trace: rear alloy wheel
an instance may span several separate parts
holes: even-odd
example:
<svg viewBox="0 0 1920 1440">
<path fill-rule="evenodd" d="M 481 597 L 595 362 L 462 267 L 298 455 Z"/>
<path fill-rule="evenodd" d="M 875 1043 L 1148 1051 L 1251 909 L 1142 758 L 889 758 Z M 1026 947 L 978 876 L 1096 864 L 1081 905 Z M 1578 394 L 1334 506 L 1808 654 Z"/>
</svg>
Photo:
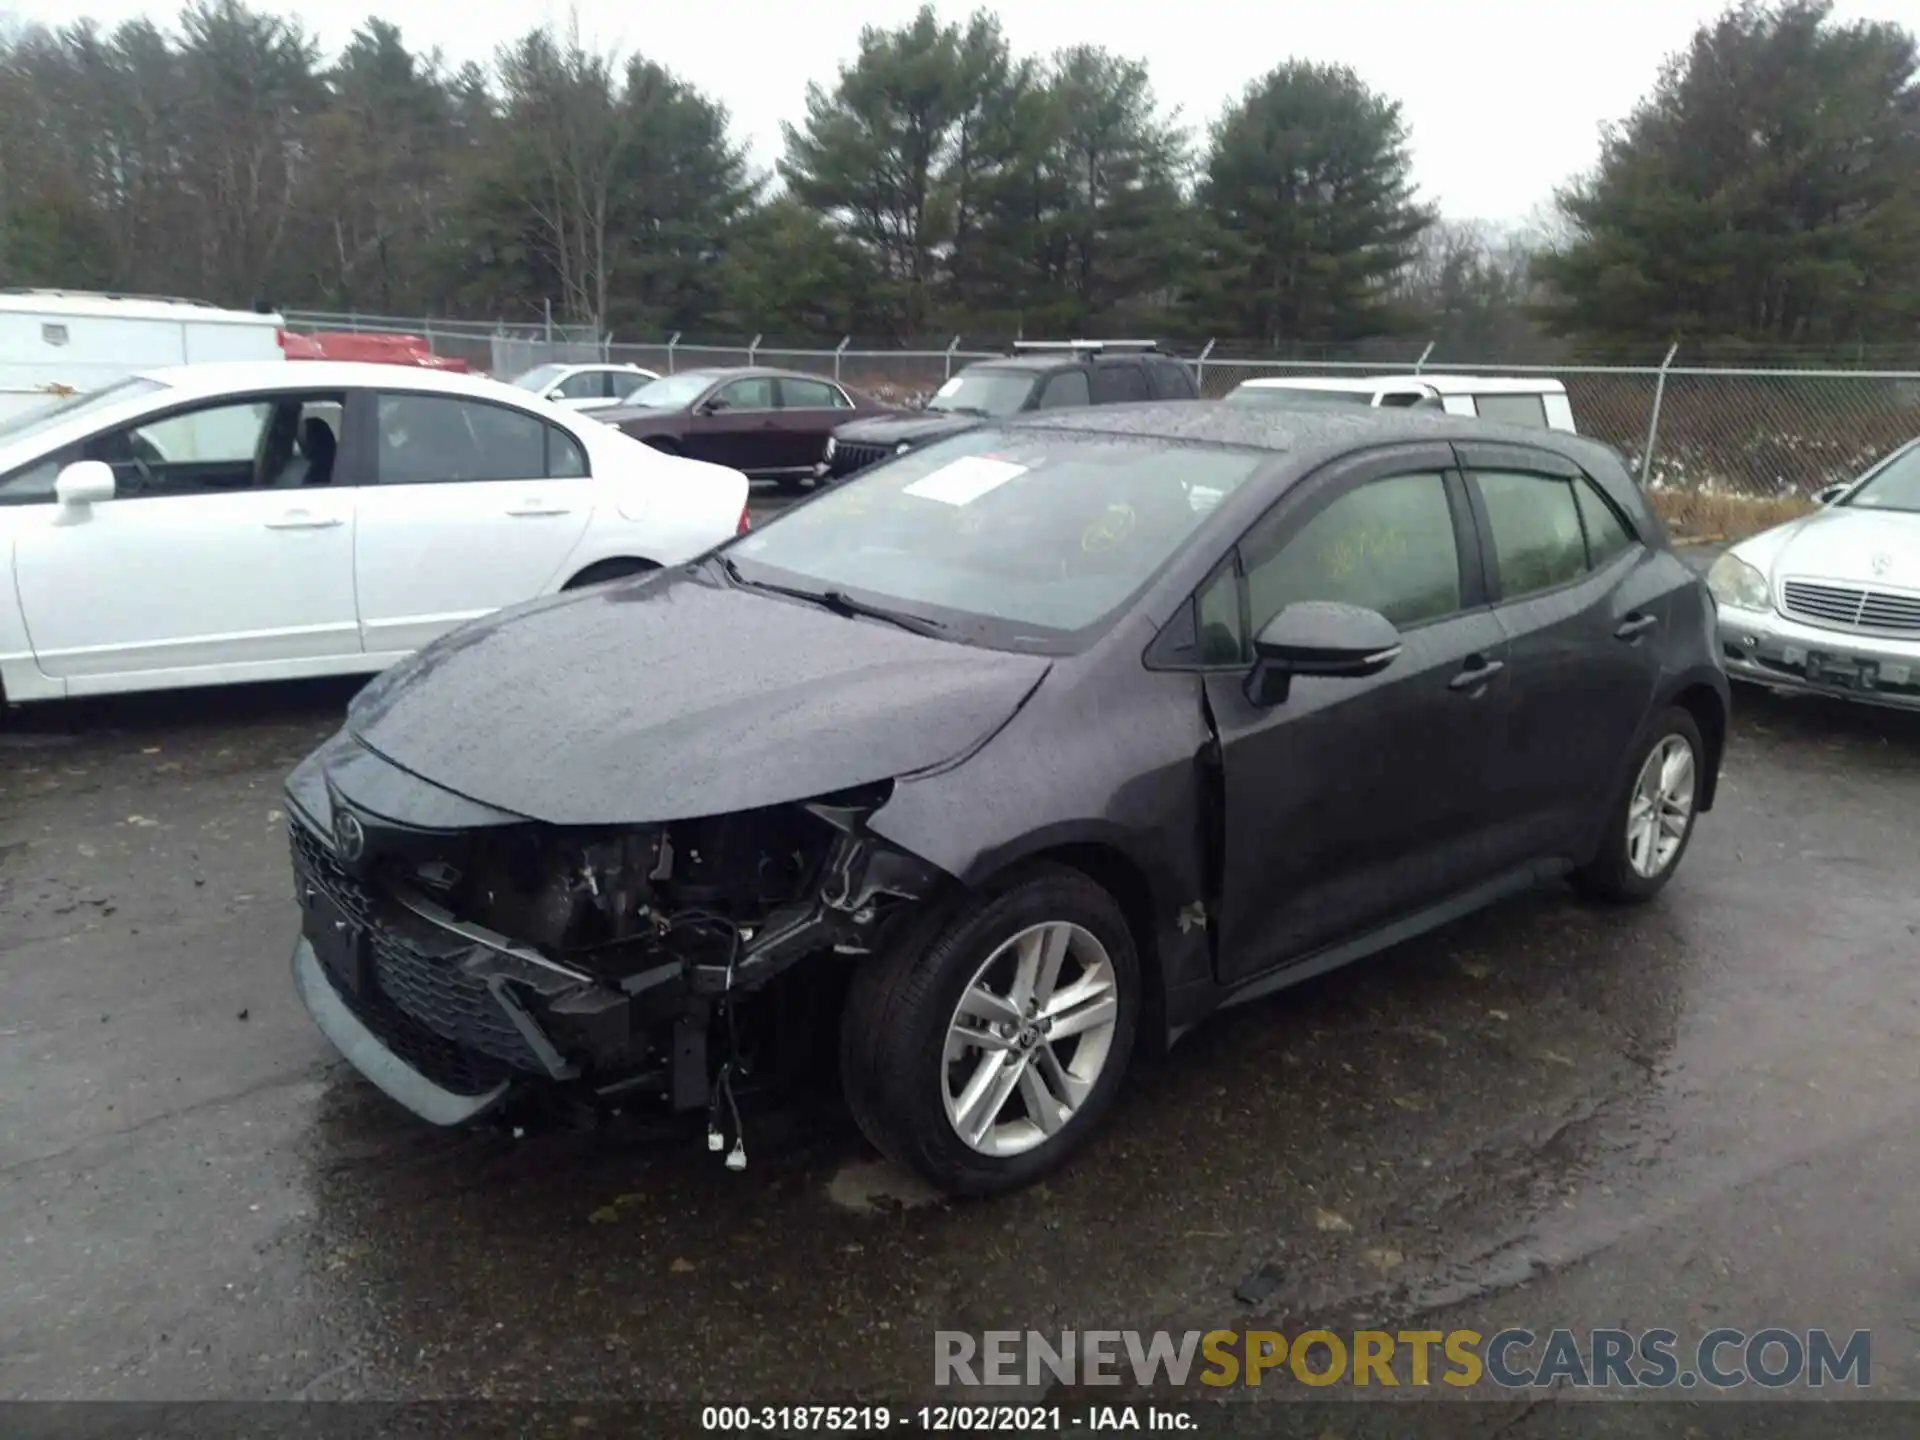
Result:
<svg viewBox="0 0 1920 1440">
<path fill-rule="evenodd" d="M 950 1192 L 983 1195 L 1027 1184 L 1065 1160 L 1111 1102 L 1128 1064 L 1139 1006 L 1139 967 L 1130 932 L 1112 896 L 1078 871 L 1050 866 L 960 911 L 933 934 L 878 957 L 855 978 L 843 1022 L 843 1077 L 850 1105 L 863 1131 L 883 1153 Z"/>
<path fill-rule="evenodd" d="M 1689 842 L 1697 816 L 1703 747 L 1697 724 L 1686 710 L 1675 707 L 1663 713 L 1642 740 L 1625 794 L 1615 801 L 1611 821 L 1595 860 L 1574 878 L 1582 890 L 1601 899 L 1628 901 L 1648 900 L 1669 881 Z"/>
</svg>

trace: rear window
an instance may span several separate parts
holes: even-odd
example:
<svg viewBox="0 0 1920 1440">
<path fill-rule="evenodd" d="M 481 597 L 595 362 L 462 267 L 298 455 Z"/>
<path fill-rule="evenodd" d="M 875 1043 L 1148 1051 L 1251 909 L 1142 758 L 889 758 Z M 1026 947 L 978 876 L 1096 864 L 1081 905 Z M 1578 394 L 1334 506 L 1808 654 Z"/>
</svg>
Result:
<svg viewBox="0 0 1920 1440">
<path fill-rule="evenodd" d="M 1474 398 L 1479 417 L 1493 422 L 1529 428 L 1549 429 L 1542 398 L 1539 394 L 1502 394 L 1498 395 L 1479 395 Z"/>
</svg>

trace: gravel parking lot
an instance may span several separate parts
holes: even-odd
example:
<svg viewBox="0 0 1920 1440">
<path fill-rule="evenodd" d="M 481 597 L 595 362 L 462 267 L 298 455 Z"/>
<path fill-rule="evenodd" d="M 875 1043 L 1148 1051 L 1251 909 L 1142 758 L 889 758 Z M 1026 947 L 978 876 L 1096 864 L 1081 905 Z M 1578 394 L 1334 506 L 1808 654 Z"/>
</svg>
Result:
<svg viewBox="0 0 1920 1440">
<path fill-rule="evenodd" d="M 696 1137 L 427 1132 L 337 1061 L 294 1000 L 286 963 L 295 932 L 279 781 L 338 721 L 352 685 L 314 684 L 192 692 L 15 713 L 0 728 L 0 1203 L 11 1239 L 0 1295 L 0 1394 L 10 1398 L 663 1397 L 717 1401 L 926 1396 L 936 1329 L 1399 1325 L 1827 1326 L 1875 1331 L 1875 1391 L 1920 1394 L 1913 1342 L 1920 1257 L 1909 1216 L 1920 1176 L 1919 718 L 1741 692 L 1720 798 L 1671 888 L 1643 911 L 1595 911 L 1558 892 L 1529 898 L 1218 1021 L 1132 1082 L 1132 1096 L 1078 1160 L 1048 1185 L 992 1203 L 933 1204 L 875 1161 L 835 1106 L 762 1116 L 749 1170 L 729 1175 Z M 1515 1405 L 1508 1434 L 1545 1433 L 1546 1419 Z"/>
</svg>

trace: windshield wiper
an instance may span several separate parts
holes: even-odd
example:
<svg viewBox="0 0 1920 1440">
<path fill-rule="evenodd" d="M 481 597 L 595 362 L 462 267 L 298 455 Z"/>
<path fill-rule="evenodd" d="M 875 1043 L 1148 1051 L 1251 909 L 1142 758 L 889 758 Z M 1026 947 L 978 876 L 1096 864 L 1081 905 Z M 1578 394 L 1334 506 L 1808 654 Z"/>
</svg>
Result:
<svg viewBox="0 0 1920 1440">
<path fill-rule="evenodd" d="M 970 416 L 981 418 L 992 418 L 990 412 L 983 408 L 974 406 L 947 405 L 938 407 L 927 406 L 929 412 Z"/>
<path fill-rule="evenodd" d="M 866 618 L 881 621 L 920 635 L 939 636 L 948 629 L 943 623 L 929 618 L 892 610 L 856 599 L 838 588 L 819 592 L 746 578 L 730 555 L 721 554 L 718 559 L 729 581 L 737 585 L 802 601 L 850 618 Z"/>
</svg>

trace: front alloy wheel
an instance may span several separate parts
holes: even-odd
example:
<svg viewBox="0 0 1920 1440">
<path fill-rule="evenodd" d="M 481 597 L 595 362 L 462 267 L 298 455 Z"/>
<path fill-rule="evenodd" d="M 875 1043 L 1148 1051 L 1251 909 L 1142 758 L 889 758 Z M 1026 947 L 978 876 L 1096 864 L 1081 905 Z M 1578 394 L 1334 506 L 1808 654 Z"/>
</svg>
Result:
<svg viewBox="0 0 1920 1440">
<path fill-rule="evenodd" d="M 985 1156 L 1012 1156 L 1032 1149 L 1068 1124 L 1091 1094 L 1109 1058 L 1119 1010 L 1113 964 L 1100 942 L 1086 929 L 1065 921 L 1036 925 L 1010 938 L 988 957 L 961 996 L 948 1025 L 944 1092 L 947 1117 L 963 1142 Z"/>
<path fill-rule="evenodd" d="M 1140 970 L 1130 930 L 1113 896 L 1077 869 L 1038 865 L 932 919 L 855 973 L 842 1021 L 842 1078 L 850 1108 L 864 1133 L 886 1156 L 951 1193 L 986 1194 L 1023 1186 L 1060 1164 L 1094 1126 L 1114 1097 L 1126 1069 L 1139 1009 Z"/>
</svg>

